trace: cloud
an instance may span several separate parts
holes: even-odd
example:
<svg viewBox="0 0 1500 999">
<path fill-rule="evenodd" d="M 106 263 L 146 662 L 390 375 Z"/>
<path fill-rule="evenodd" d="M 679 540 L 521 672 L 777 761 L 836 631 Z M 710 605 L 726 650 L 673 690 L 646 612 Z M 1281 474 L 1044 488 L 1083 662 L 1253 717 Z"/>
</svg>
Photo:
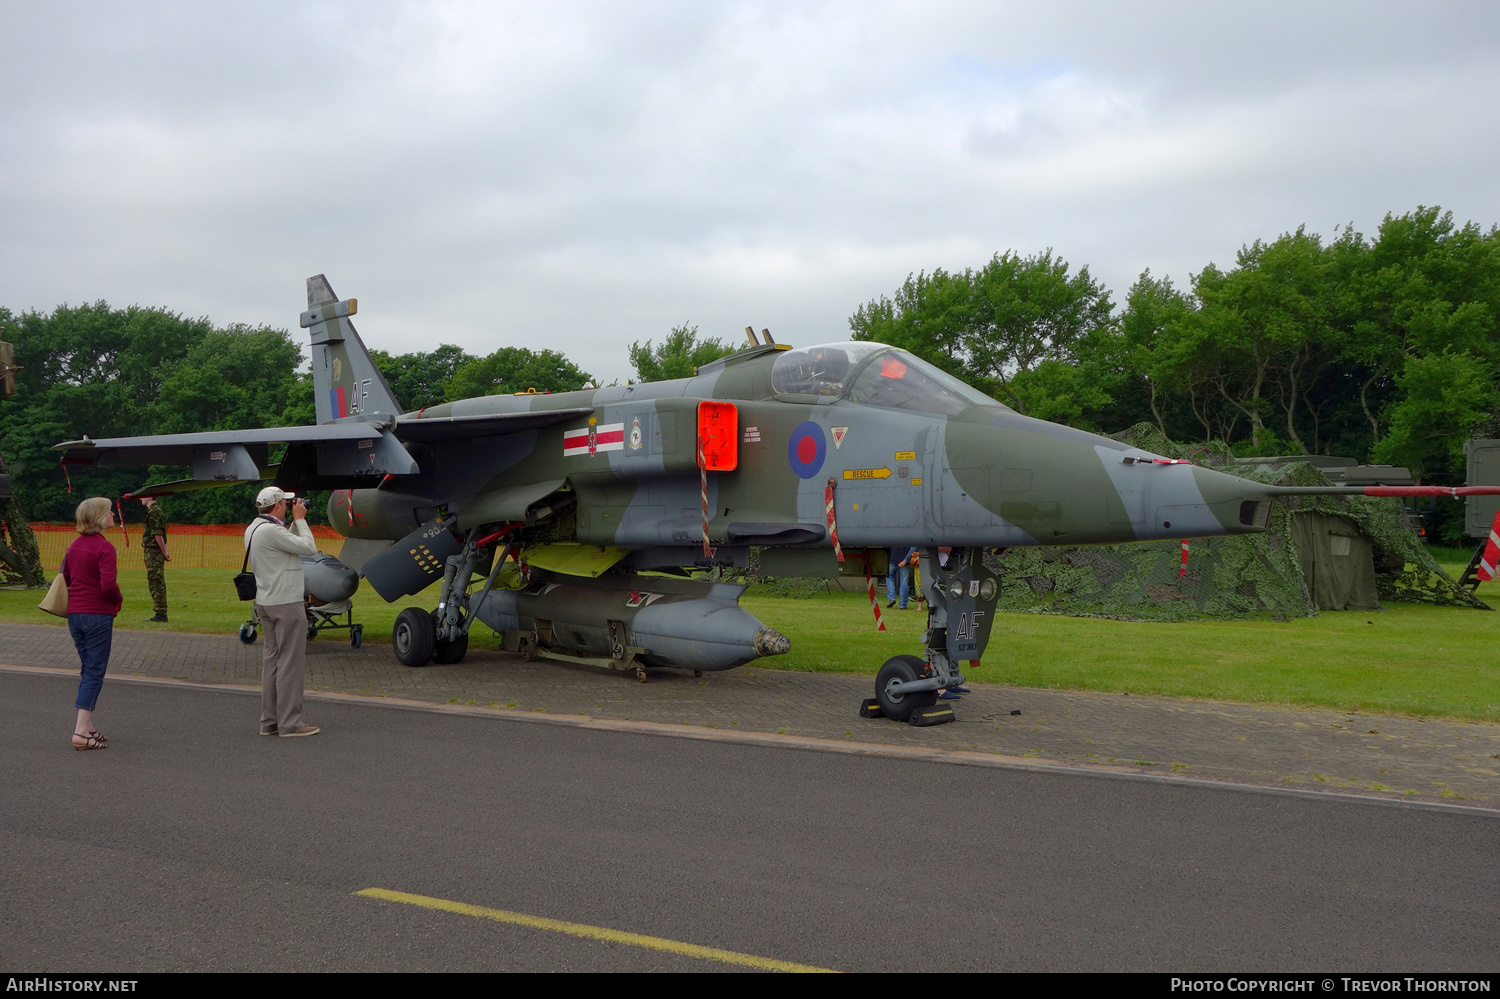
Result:
<svg viewBox="0 0 1500 999">
<path fill-rule="evenodd" d="M 1052 249 L 1123 293 L 1144 266 L 1182 282 L 1211 260 L 1227 263 L 1241 244 L 1306 224 L 1325 234 L 1344 221 L 1370 232 L 1384 214 L 1436 203 L 1489 226 L 1500 216 L 1490 175 L 1500 144 L 1489 96 L 1496 91 L 1497 15 L 1480 5 L 1368 3 L 1302 5 L 898 3 L 277 3 L 229 6 L 149 2 L 0 6 L 0 31 L 13 45 L 0 74 L 0 304 L 18 310 L 89 300 L 158 305 L 216 320 L 291 326 L 302 305 L 302 278 L 325 271 L 342 294 L 361 297 L 361 331 L 373 345 L 401 352 L 453 341 L 478 354 L 509 344 L 560 349 L 605 379 L 626 376 L 625 345 L 695 321 L 706 335 L 736 338 L 748 322 L 799 343 L 845 336 L 847 315 L 918 269 L 976 267 L 996 252 Z"/>
</svg>

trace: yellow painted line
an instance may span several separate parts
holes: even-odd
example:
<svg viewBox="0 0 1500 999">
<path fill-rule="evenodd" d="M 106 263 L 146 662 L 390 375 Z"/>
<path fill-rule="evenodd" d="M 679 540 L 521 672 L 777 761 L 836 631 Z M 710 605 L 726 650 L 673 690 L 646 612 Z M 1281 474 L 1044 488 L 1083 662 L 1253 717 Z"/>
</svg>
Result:
<svg viewBox="0 0 1500 999">
<path fill-rule="evenodd" d="M 379 888 L 368 888 L 354 893 L 359 896 L 375 898 L 532 928 L 563 933 L 579 937 L 652 949 L 688 957 L 754 968 L 761 970 L 794 973 L 837 973 L 832 969 L 805 965 L 639 934 L 552 919 Z"/>
</svg>

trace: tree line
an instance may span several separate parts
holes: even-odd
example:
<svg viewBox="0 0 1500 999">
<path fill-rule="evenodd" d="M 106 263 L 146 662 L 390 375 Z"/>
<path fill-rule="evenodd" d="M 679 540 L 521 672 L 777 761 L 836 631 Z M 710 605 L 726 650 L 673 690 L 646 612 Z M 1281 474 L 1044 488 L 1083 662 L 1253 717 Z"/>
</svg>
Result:
<svg viewBox="0 0 1500 999">
<path fill-rule="evenodd" d="M 16 314 L 0 306 L 0 338 L 16 344 L 17 392 L 0 398 L 0 453 L 7 460 L 18 502 L 31 520 L 71 520 L 78 500 L 89 495 L 121 496 L 146 484 L 189 477 L 188 468 L 90 468 L 75 483 L 51 447 L 66 440 L 314 424 L 313 380 L 299 346 L 287 329 L 238 325 L 217 328 L 206 318 L 189 318 L 162 308 L 113 308 L 101 302 Z M 394 355 L 378 350 L 370 352 L 399 401 L 411 410 L 473 395 L 526 391 L 565 391 L 583 387 L 592 377 L 556 351 L 506 347 L 480 358 L 446 343 L 431 351 Z M 168 502 L 171 518 L 186 523 L 234 523 L 250 519 L 256 485 L 181 492 Z M 138 505 L 126 506 L 127 520 L 142 519 Z M 314 498 L 310 514 L 316 519 L 322 505 Z"/>
<path fill-rule="evenodd" d="M 860 306 L 849 320 L 855 336 L 908 348 L 1027 415 L 1108 432 L 1146 421 L 1178 441 L 1223 440 L 1240 456 L 1319 453 L 1405 466 L 1428 481 L 1460 483 L 1464 473 L 1463 442 L 1475 434 L 1494 434 L 1500 399 L 1500 229 L 1462 224 L 1439 208 L 1420 207 L 1406 215 L 1387 215 L 1372 238 L 1342 226 L 1328 240 L 1303 228 L 1242 247 L 1231 268 L 1208 262 L 1184 289 L 1144 271 L 1118 306 L 1085 266 L 1074 271 L 1050 250 L 1034 255 L 998 254 L 977 270 L 917 272 L 895 292 Z"/>
<path fill-rule="evenodd" d="M 1146 270 L 1118 305 L 1086 266 L 1076 269 L 1055 253 L 998 253 L 976 269 L 917 271 L 895 291 L 859 306 L 849 319 L 853 336 L 907 348 L 1025 414 L 1108 433 L 1147 421 L 1177 441 L 1224 440 L 1239 454 L 1326 453 L 1407 466 L 1428 482 L 1461 483 L 1465 439 L 1500 434 L 1500 230 L 1456 221 L 1440 208 L 1421 207 L 1402 216 L 1388 215 L 1372 238 L 1341 226 L 1328 239 L 1304 229 L 1244 245 L 1229 268 L 1209 262 L 1183 288 Z M 104 302 L 16 314 L 0 306 L 0 338 L 16 343 L 19 391 L 0 398 L 0 452 L 9 462 L 19 501 L 32 519 L 67 520 L 81 494 L 121 495 L 145 483 L 186 477 L 186 469 L 98 469 L 72 492 L 51 445 L 63 440 L 313 423 L 312 381 L 297 342 L 286 329 L 214 324 L 159 308 L 114 308 Z M 412 410 L 479 394 L 580 389 L 595 380 L 557 351 L 506 347 L 481 357 L 444 343 L 431 350 L 396 355 L 371 351 L 400 404 Z M 736 347 L 683 323 L 661 339 L 630 344 L 630 361 L 640 381 L 682 377 Z M 182 493 L 171 501 L 172 518 L 200 524 L 246 520 L 253 486 Z"/>
</svg>

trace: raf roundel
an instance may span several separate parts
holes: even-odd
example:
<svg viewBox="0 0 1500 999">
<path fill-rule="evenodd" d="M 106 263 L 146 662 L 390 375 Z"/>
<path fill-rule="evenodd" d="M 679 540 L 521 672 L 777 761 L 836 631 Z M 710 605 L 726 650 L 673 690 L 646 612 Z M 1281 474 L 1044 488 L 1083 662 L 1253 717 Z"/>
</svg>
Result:
<svg viewBox="0 0 1500 999">
<path fill-rule="evenodd" d="M 826 452 L 826 445 L 823 428 L 815 422 L 807 421 L 797 426 L 791 435 L 788 447 L 788 460 L 793 471 L 801 478 L 807 479 L 817 475 L 823 464 Z"/>
</svg>

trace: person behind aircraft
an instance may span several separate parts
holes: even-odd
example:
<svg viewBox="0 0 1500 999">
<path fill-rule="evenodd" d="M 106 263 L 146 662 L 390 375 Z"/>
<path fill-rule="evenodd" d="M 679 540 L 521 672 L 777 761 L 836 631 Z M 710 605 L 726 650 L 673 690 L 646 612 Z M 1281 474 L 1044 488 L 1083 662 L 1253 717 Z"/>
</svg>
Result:
<svg viewBox="0 0 1500 999">
<path fill-rule="evenodd" d="M 153 616 L 145 620 L 149 623 L 167 623 L 168 617 L 166 596 L 165 563 L 171 560 L 167 545 L 167 515 L 154 497 L 148 496 L 140 498 L 146 510 L 145 525 L 143 531 L 142 551 L 147 573 L 148 589 L 153 602 Z"/>
<path fill-rule="evenodd" d="M 900 546 L 889 549 L 889 564 L 886 580 L 888 601 L 887 608 L 895 606 L 899 595 L 899 609 L 906 610 L 908 606 L 912 580 L 913 564 L 917 556 L 917 548 L 906 546 Z"/>
</svg>

